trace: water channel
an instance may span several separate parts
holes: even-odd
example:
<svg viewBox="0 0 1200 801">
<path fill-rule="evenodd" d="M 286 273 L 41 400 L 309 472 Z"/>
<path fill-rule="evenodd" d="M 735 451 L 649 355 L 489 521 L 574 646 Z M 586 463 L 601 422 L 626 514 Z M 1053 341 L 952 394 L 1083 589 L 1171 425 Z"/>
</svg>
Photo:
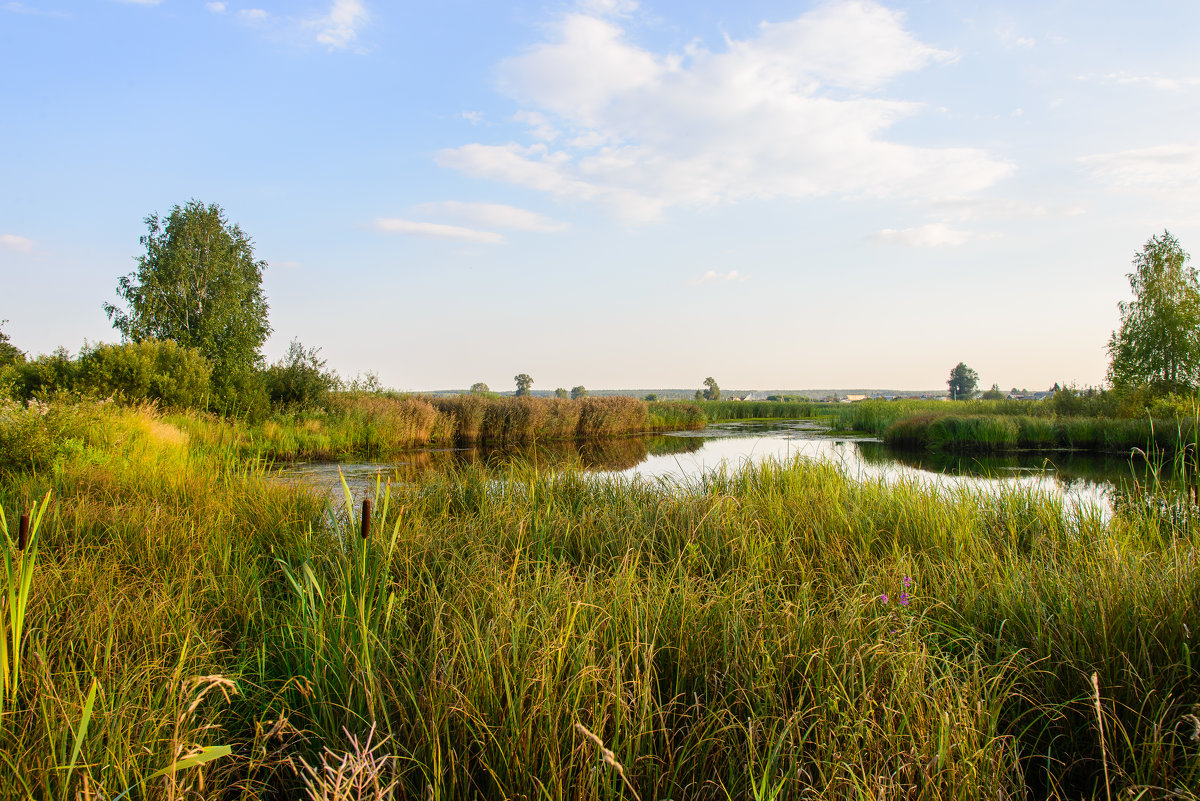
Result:
<svg viewBox="0 0 1200 801">
<path fill-rule="evenodd" d="M 405 452 L 386 462 L 319 462 L 290 464 L 279 471 L 280 478 L 314 485 L 340 497 L 342 475 L 356 496 L 371 490 L 378 480 L 404 485 L 416 481 L 421 473 L 458 464 L 481 462 L 500 464 L 513 459 L 533 460 L 550 468 L 572 464 L 592 473 L 668 481 L 688 481 L 709 470 L 732 470 L 767 459 L 785 462 L 797 457 L 835 462 L 852 478 L 871 481 L 919 481 L 951 491 L 962 487 L 986 492 L 1019 487 L 1062 498 L 1067 506 L 1094 504 L 1107 516 L 1115 503 L 1144 496 L 1143 488 L 1154 478 L 1146 459 L 1060 451 L 983 456 L 946 456 L 897 452 L 876 439 L 835 433 L 819 420 L 781 420 L 777 421 L 736 421 L 715 423 L 702 430 L 588 442 L 549 443 L 523 449 L 473 448 L 421 449 Z"/>
</svg>

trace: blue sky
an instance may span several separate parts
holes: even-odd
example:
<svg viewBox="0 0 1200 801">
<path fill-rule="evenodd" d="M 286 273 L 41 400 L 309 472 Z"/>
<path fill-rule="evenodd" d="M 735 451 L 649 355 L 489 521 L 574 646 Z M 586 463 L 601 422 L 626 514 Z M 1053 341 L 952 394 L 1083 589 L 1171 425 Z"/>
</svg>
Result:
<svg viewBox="0 0 1200 801">
<path fill-rule="evenodd" d="M 275 331 L 265 355 L 278 359 L 293 337 L 317 346 L 343 376 L 369 370 L 402 390 L 463 387 L 480 380 L 502 390 L 519 371 L 533 375 L 537 389 L 699 386 L 706 375 L 737 388 L 880 387 L 936 390 L 959 360 L 977 369 L 985 386 L 1045 388 L 1055 381 L 1100 384 L 1131 257 L 1150 236 L 1168 227 L 1186 248 L 1200 248 L 1200 4 L 1095 2 L 659 2 L 385 3 L 378 0 L 0 2 L 0 316 L 15 344 L 34 353 L 118 338 L 100 308 L 135 262 L 146 216 L 194 198 L 217 203 L 255 239 Z"/>
</svg>

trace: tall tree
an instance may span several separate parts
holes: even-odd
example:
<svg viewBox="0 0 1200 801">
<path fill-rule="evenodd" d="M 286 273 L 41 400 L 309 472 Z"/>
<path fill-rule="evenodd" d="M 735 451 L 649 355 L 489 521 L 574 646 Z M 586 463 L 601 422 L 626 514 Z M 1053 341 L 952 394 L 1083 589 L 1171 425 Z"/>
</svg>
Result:
<svg viewBox="0 0 1200 801">
<path fill-rule="evenodd" d="M 491 392 L 487 384 L 483 382 L 477 382 L 472 384 L 469 391 L 474 394 L 485 394 Z"/>
<path fill-rule="evenodd" d="M 951 371 L 947 383 L 950 396 L 955 400 L 966 400 L 971 398 L 977 390 L 979 377 L 977 373 L 962 362 L 960 362 Z"/>
<path fill-rule="evenodd" d="M 236 224 L 230 225 L 218 204 L 205 205 L 194 199 L 182 207 L 175 205 L 164 220 L 155 213 L 144 219 L 149 231 L 138 240 L 146 252 L 138 257 L 135 271 L 118 279 L 117 292 L 126 307 L 104 304 L 104 310 L 123 337 L 138 343 L 149 339 L 173 340 L 186 347 L 195 348 L 213 363 L 213 383 L 218 395 L 231 396 L 239 392 L 247 377 L 261 362 L 260 348 L 271 331 L 267 318 L 268 308 L 261 284 L 266 262 L 255 259 L 251 240 Z"/>
<path fill-rule="evenodd" d="M 515 395 L 519 397 L 530 395 L 533 383 L 533 379 L 528 374 L 522 373 L 514 376 L 514 380 L 516 387 Z"/>
<path fill-rule="evenodd" d="M 570 390 L 570 397 L 573 399 L 581 399 L 588 396 L 588 391 L 583 385 L 577 385 Z"/>
<path fill-rule="evenodd" d="M 706 378 L 703 382 L 706 388 L 703 393 L 704 399 L 712 401 L 719 400 L 721 396 L 721 391 L 715 379 L 711 376 Z"/>
<path fill-rule="evenodd" d="M 1121 319 L 1120 328 L 1112 333 L 1107 348 L 1110 359 L 1108 377 L 1111 384 L 1120 390 L 1147 385 L 1154 393 L 1181 392 L 1194 388 L 1200 375 L 1200 282 L 1188 255 L 1170 233 L 1164 230 L 1161 236 L 1152 236 L 1132 259 L 1133 271 L 1127 275 L 1134 297 L 1133 301 L 1118 303 Z"/>
</svg>

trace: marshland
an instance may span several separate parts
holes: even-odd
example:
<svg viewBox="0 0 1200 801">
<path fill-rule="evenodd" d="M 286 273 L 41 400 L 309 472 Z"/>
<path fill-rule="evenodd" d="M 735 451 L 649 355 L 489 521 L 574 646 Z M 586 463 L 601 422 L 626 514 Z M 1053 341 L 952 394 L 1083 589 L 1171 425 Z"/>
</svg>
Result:
<svg viewBox="0 0 1200 801">
<path fill-rule="evenodd" d="M 971 3 L 937 0 L 459 2 L 80 0 L 1 1 L 0 278 L 0 801 L 1200 801 L 1200 275 L 1182 243 L 1200 239 L 1199 2 Z"/>
<path fill-rule="evenodd" d="M 462 432 L 437 416 L 466 404 L 379 395 L 335 396 L 329 408 L 281 412 L 259 422 L 76 394 L 0 408 L 7 575 L 1 789 L 7 797 L 323 797 L 352 771 L 365 789 L 337 797 L 506 798 L 1091 798 L 1107 791 L 1126 797 L 1188 797 L 1200 780 L 1200 725 L 1192 633 L 1200 627 L 1197 511 L 1176 481 L 1148 489 L 1154 503 L 1068 504 L 1060 494 L 1018 485 L 940 488 L 915 476 L 851 476 L 845 464 L 799 456 L 733 463 L 666 481 L 588 468 L 586 445 L 629 443 L 630 438 L 584 438 L 552 460 L 527 449 L 499 457 L 444 460 L 388 483 L 384 474 L 335 500 L 313 482 L 280 481 L 277 460 L 315 455 L 376 456 Z M 525 399 L 521 407 L 564 433 L 588 419 L 585 402 Z M 865 428 L 871 406 L 823 408 L 805 408 L 826 426 Z M 671 410 L 686 444 L 720 409 Z M 640 432 L 665 413 L 639 400 L 614 401 Z M 31 512 L 33 532 L 23 551 L 16 548 L 19 513 Z M 511 415 L 513 399 L 481 402 Z M 365 538 L 362 500 L 372 501 Z"/>
</svg>

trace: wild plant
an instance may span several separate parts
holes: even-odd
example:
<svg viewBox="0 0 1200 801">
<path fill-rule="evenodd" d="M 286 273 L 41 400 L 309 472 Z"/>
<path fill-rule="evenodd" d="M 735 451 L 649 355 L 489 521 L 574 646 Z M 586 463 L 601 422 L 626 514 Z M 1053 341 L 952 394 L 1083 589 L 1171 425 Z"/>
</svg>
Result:
<svg viewBox="0 0 1200 801">
<path fill-rule="evenodd" d="M 0 505 L 0 528 L 3 532 L 4 595 L 0 602 L 0 693 L 0 729 L 4 727 L 5 711 L 13 707 L 17 701 L 26 635 L 25 631 L 26 619 L 38 550 L 38 534 L 50 497 L 48 493 L 40 504 L 35 503 L 28 513 L 21 515 L 16 539 L 11 536 L 2 505 Z"/>
</svg>

